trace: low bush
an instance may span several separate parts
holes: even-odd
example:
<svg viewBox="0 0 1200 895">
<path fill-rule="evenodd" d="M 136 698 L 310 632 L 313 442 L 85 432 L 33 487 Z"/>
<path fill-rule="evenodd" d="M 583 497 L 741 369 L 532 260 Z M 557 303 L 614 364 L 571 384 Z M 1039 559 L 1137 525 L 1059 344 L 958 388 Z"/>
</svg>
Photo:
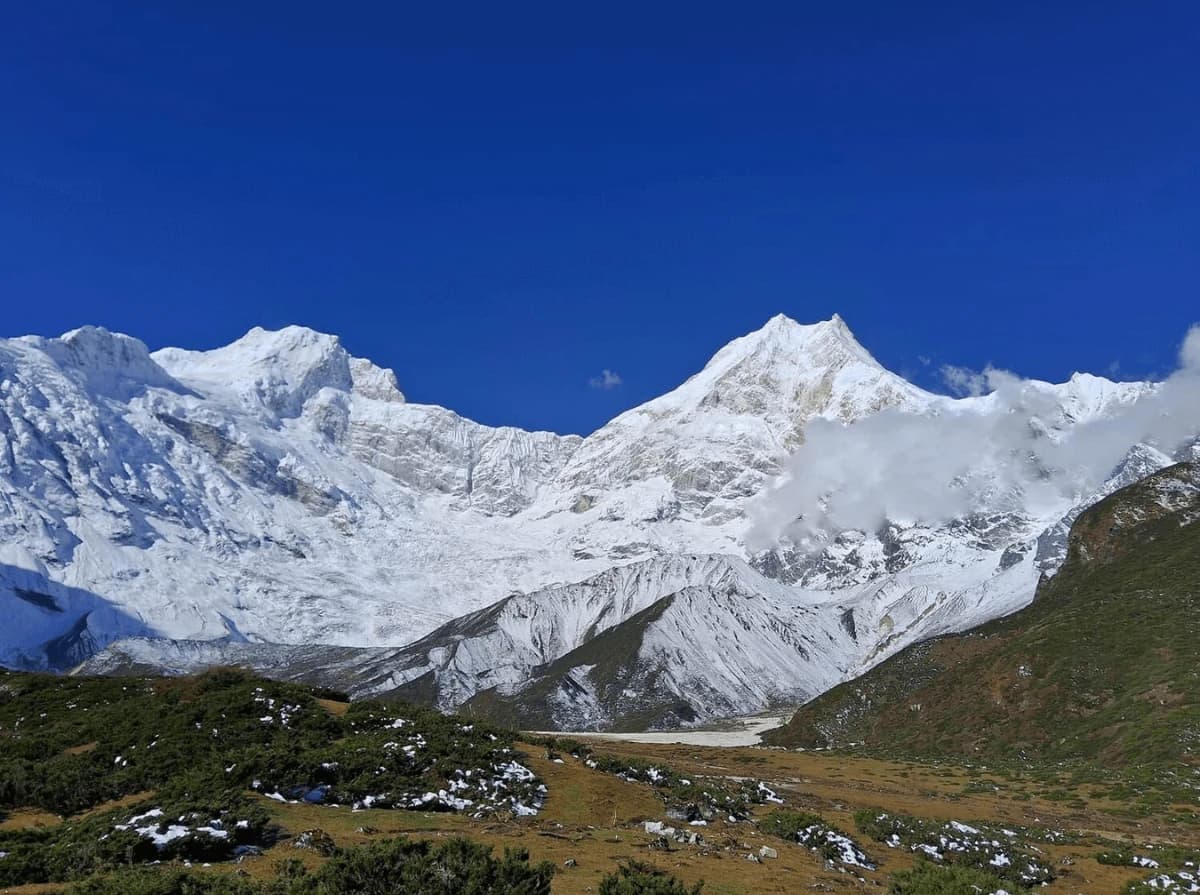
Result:
<svg viewBox="0 0 1200 895">
<path fill-rule="evenodd" d="M 137 863 L 177 860 L 212 862 L 232 859 L 242 846 L 261 846 L 269 837 L 267 810 L 248 790 L 279 800 L 348 803 L 369 807 L 525 815 L 538 813 L 546 788 L 518 759 L 511 733 L 416 705 L 357 702 L 340 718 L 326 709 L 308 687 L 262 680 L 237 670 L 221 669 L 191 679 L 77 678 L 5 674 L 0 692 L 0 808 L 38 808 L 68 816 L 62 824 L 34 833 L 0 832 L 0 886 L 71 881 Z M 119 810 L 95 814 L 98 805 L 152 791 L 157 794 Z"/>
<path fill-rule="evenodd" d="M 1098 863 L 1114 866 L 1137 867 L 1170 871 L 1184 870 L 1195 871 L 1200 865 L 1200 849 L 1195 849 L 1170 846 L 1147 846 L 1133 850 L 1120 849 L 1101 852 L 1095 856 Z"/>
<path fill-rule="evenodd" d="M 604 875 L 599 886 L 599 895 L 701 895 L 703 888 L 702 882 L 689 887 L 673 875 L 652 865 L 638 861 L 630 861 L 618 868 L 617 872 Z"/>
<path fill-rule="evenodd" d="M 70 885 L 66 891 L 69 895 L 276 895 L 284 895 L 285 890 L 276 885 L 257 883 L 227 874 L 190 872 L 180 869 L 136 868 L 122 870 L 106 876 L 98 876 Z"/>
<path fill-rule="evenodd" d="M 744 821 L 750 814 L 752 806 L 778 800 L 773 791 L 759 781 L 747 779 L 741 781 L 687 778 L 665 764 L 626 757 L 594 756 L 587 759 L 588 766 L 633 782 L 647 783 L 657 788 L 674 815 L 686 821 L 709 820 L 720 817 Z"/>
<path fill-rule="evenodd" d="M 238 791 L 208 794 L 165 793 L 133 805 L 63 822 L 57 826 L 13 832 L 0 832 L 0 852 L 8 853 L 0 862 L 0 886 L 70 881 L 133 864 L 175 860 L 206 862 L 230 860 L 244 847 L 266 845 L 271 837 L 268 816 L 261 803 Z"/>
<path fill-rule="evenodd" d="M 963 866 L 941 865 L 920 859 L 912 869 L 895 873 L 890 880 L 889 891 L 892 895 L 997 895 L 1001 893 L 1016 895 L 1027 890 L 1014 890 L 1011 884 L 985 871 Z"/>
<path fill-rule="evenodd" d="M 548 862 L 530 866 L 526 850 L 507 850 L 501 859 L 494 858 L 491 848 L 463 838 L 456 838 L 437 845 L 428 841 L 399 839 L 341 852 L 313 875 L 316 884 L 312 891 L 321 895 L 548 895 L 555 868 Z M 303 886 L 306 881 L 302 877 L 295 885 Z"/>
<path fill-rule="evenodd" d="M 66 895 L 549 895 L 554 866 L 546 862 L 530 865 L 527 851 L 506 851 L 502 858 L 495 858 L 491 848 L 459 837 L 439 843 L 399 838 L 349 850 L 339 850 L 332 859 L 311 873 L 296 862 L 282 862 L 275 880 L 258 881 L 210 872 L 188 872 L 179 868 L 162 867 L 125 869 L 70 885 Z"/>
<path fill-rule="evenodd" d="M 973 826 L 957 821 L 942 823 L 885 811 L 866 809 L 855 813 L 855 826 L 863 834 L 892 848 L 903 848 L 916 853 L 933 864 L 980 870 L 989 876 L 1003 881 L 1008 891 L 1048 883 L 1055 878 L 1051 868 L 1039 854 L 1027 844 L 1031 841 L 1059 841 L 1065 839 L 1052 831 L 1036 831 L 1001 828 L 983 824 Z"/>
<path fill-rule="evenodd" d="M 759 829 L 763 832 L 814 850 L 827 860 L 846 865 L 874 869 L 875 865 L 852 838 L 834 825 L 829 824 L 817 814 L 784 809 L 777 809 L 758 822 Z"/>
</svg>

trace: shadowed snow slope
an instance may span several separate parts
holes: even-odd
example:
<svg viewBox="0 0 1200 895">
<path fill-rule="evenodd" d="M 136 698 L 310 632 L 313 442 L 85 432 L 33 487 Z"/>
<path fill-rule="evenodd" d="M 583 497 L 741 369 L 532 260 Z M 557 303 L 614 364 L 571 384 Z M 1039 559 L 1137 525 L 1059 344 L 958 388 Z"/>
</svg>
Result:
<svg viewBox="0 0 1200 895">
<path fill-rule="evenodd" d="M 88 666 L 111 670 L 132 665 L 180 670 L 235 658 L 286 676 L 324 677 L 357 692 L 404 692 L 450 706 L 490 699 L 494 710 L 520 714 L 526 689 L 531 713 L 580 725 L 666 724 L 755 710 L 770 702 L 812 695 L 920 637 L 963 628 L 1029 603 L 1040 571 L 1054 570 L 1073 511 L 1102 493 L 1169 462 L 1175 446 L 1135 444 L 1107 482 L 1030 506 L 1019 483 L 1006 481 L 965 514 L 935 521 L 890 520 L 869 529 L 827 530 L 815 548 L 784 535 L 748 548 L 748 510 L 806 441 L 806 427 L 856 425 L 879 414 L 978 419 L 1008 411 L 994 396 L 956 400 L 923 391 L 879 366 L 839 318 L 805 327 L 781 316 L 727 346 L 678 389 L 621 415 L 586 438 L 481 425 L 440 407 L 407 402 L 392 372 L 347 354 L 336 337 L 297 327 L 253 331 L 225 348 L 202 352 L 169 348 L 150 354 L 138 340 L 89 327 L 54 340 L 30 337 L 0 341 L 0 539 L 14 554 L 4 562 L 39 577 L 41 594 L 62 587 L 96 598 L 38 606 L 0 580 L 0 600 L 20 610 L 22 623 L 0 630 L 0 662 L 21 667 L 59 667 L 121 639 Z M 1037 432 L 1050 440 L 1133 404 L 1156 387 L 1078 376 L 1062 386 L 1028 383 L 1039 396 Z M 630 655 L 624 665 L 570 661 L 606 631 Z M 639 711 L 626 693 L 650 692 L 661 711 Z M 52 646 L 83 624 L 88 632 L 69 653 Z"/>
</svg>

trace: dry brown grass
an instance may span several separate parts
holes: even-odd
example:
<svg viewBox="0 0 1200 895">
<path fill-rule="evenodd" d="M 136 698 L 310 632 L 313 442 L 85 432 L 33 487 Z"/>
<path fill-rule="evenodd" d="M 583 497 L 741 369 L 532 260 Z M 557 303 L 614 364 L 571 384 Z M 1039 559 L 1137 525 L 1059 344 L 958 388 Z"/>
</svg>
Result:
<svg viewBox="0 0 1200 895">
<path fill-rule="evenodd" d="M 324 708 L 331 714 L 338 717 L 345 715 L 349 711 L 350 703 L 328 699 L 316 699 L 315 701 Z"/>
<path fill-rule="evenodd" d="M 22 809 L 11 813 L 0 821 L 0 831 L 12 831 L 43 828 L 57 826 L 63 819 L 57 815 L 38 809 Z"/>
<path fill-rule="evenodd" d="M 716 822 L 701 830 L 707 846 L 676 845 L 670 853 L 651 851 L 641 821 L 666 819 L 663 804 L 652 788 L 593 771 L 568 756 L 561 765 L 545 758 L 540 747 L 524 746 L 529 764 L 546 781 L 550 795 L 539 817 L 479 821 L 452 814 L 371 811 L 269 802 L 269 806 L 288 837 L 313 827 L 326 830 L 340 846 L 352 846 L 395 835 L 433 839 L 464 834 L 501 850 L 507 847 L 527 848 L 533 860 L 549 860 L 561 869 L 552 886 L 556 895 L 594 893 L 602 876 L 630 857 L 653 862 L 688 882 L 704 879 L 706 895 L 772 895 L 802 891 L 882 891 L 891 873 L 912 865 L 912 857 L 870 841 L 861 843 L 882 864 L 877 872 L 847 873 L 831 868 L 806 849 L 761 835 L 751 825 Z M 853 811 L 869 806 L 933 819 L 990 821 L 1080 831 L 1110 839 L 1154 837 L 1179 842 L 1178 829 L 1165 838 L 1153 823 L 1111 818 L 1100 803 L 1083 811 L 1064 811 L 1063 805 L 1036 799 L 1013 802 L 997 796 L 962 794 L 963 787 L 972 778 L 965 770 L 776 750 L 605 742 L 596 745 L 597 751 L 660 761 L 692 776 L 757 777 L 776 785 L 789 806 L 817 811 L 829 821 L 853 833 Z M 1118 893 L 1127 882 L 1145 875 L 1132 869 L 1101 865 L 1095 861 L 1099 838 L 1078 844 L 1042 847 L 1060 878 L 1044 891 L 1066 895 Z M 291 848 L 286 839 L 265 855 L 241 866 L 254 875 L 270 875 L 281 857 L 298 857 L 313 865 L 322 859 Z M 779 851 L 779 858 L 758 865 L 745 857 L 766 843 Z M 578 865 L 564 869 L 568 858 Z"/>
<path fill-rule="evenodd" d="M 716 822 L 700 830 L 708 843 L 703 846 L 675 845 L 670 852 L 651 851 L 641 821 L 666 819 L 663 804 L 654 789 L 592 770 L 569 756 L 560 764 L 545 758 L 543 749 L 526 744 L 527 763 L 546 781 L 550 796 L 538 817 L 476 820 L 453 814 L 351 809 L 265 801 L 285 835 L 268 853 L 238 866 L 255 877 L 270 877 L 281 859 L 296 858 L 313 867 L 324 859 L 290 846 L 291 838 L 304 830 L 322 828 L 341 847 L 399 835 L 435 839 L 463 834 L 497 848 L 526 848 L 534 861 L 549 860 L 560 869 L 552 887 L 555 895 L 595 893 L 601 877 L 629 858 L 651 861 L 688 882 L 704 879 L 706 895 L 780 895 L 802 891 L 884 891 L 890 874 L 912 865 L 912 856 L 864 840 L 861 845 L 882 864 L 877 872 L 843 873 L 801 847 L 760 835 L 751 825 Z M 1094 837 L 1200 845 L 1200 831 L 1185 832 L 1148 821 L 1112 818 L 1099 800 L 1080 810 L 1035 798 L 1020 802 L 1001 794 L 963 794 L 964 785 L 975 778 L 962 769 L 753 748 L 717 748 L 604 741 L 595 745 L 598 752 L 655 760 L 691 776 L 755 777 L 774 785 L 790 807 L 814 810 L 852 834 L 854 810 L 876 807 L 932 819 L 999 822 L 1082 832 Z M 1132 869 L 1099 865 L 1093 857 L 1102 847 L 1098 838 L 1073 845 L 1043 847 L 1060 877 L 1045 891 L 1065 895 L 1118 893 L 1127 882 L 1145 875 Z M 780 858 L 759 864 L 745 858 L 766 843 L 777 850 Z M 32 812 L 17 812 L 5 823 L 30 825 L 38 820 Z M 15 894 L 42 895 L 58 887 L 26 887 L 9 890 Z M 226 864 L 213 870 L 232 872 L 235 867 Z M 132 802 L 152 794 L 144 793 L 121 802 Z M 59 819 L 43 815 L 43 823 Z"/>
<path fill-rule="evenodd" d="M 81 813 L 79 817 L 87 817 L 107 812 L 116 809 L 136 804 L 151 798 L 156 794 L 156 790 L 146 790 L 141 792 L 108 801 L 95 806 L 87 811 Z"/>
</svg>

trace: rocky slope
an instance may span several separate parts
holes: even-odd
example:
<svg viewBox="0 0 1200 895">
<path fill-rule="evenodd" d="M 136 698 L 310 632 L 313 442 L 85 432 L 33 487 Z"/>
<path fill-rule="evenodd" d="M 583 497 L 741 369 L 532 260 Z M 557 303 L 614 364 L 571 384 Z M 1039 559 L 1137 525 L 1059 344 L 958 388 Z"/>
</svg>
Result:
<svg viewBox="0 0 1200 895">
<path fill-rule="evenodd" d="M 486 692 L 496 707 L 536 681 L 539 693 L 594 686 L 586 700 L 530 695 L 529 713 L 588 725 L 665 723 L 756 709 L 769 702 L 809 696 L 920 638 L 968 627 L 1028 604 L 1040 573 L 1055 566 L 1065 519 L 1106 490 L 1170 462 L 1176 446 L 1129 444 L 1126 458 L 1105 479 L 1047 499 L 1027 500 L 1020 483 L 982 490 L 971 511 L 947 520 L 889 519 L 879 526 L 831 530 L 816 551 L 787 539 L 750 546 L 750 507 L 767 492 L 814 424 L 857 427 L 883 413 L 919 418 L 993 419 L 1011 411 L 990 396 L 957 400 L 919 390 L 876 363 L 839 318 L 805 327 L 781 316 L 729 344 L 680 388 L 620 416 L 586 438 L 482 426 L 441 407 L 408 403 L 391 372 L 349 355 L 335 338 L 300 328 L 251 332 L 228 347 L 202 353 L 167 348 L 152 354 L 135 339 L 88 327 L 55 339 L 29 337 L 0 342 L 0 596 L 12 621 L 0 634 L 0 663 L 23 668 L 65 668 L 96 653 L 93 667 L 184 669 L 240 657 L 273 674 L 326 679 L 359 693 L 419 692 L 448 708 Z M 1159 387 L 1079 376 L 1064 384 L 1026 383 L 1039 437 L 1051 440 L 1130 408 Z M 638 645 L 633 663 L 581 676 L 580 648 L 620 625 L 613 638 Z M 611 680 L 625 677 L 660 694 L 661 717 L 633 712 Z M 704 652 L 671 637 L 709 630 Z"/>
</svg>

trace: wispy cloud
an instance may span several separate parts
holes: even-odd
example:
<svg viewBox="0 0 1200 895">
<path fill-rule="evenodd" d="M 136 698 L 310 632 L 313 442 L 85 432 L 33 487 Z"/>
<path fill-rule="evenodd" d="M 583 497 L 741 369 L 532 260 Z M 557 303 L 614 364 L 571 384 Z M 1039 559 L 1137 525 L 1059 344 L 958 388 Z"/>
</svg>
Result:
<svg viewBox="0 0 1200 895">
<path fill-rule="evenodd" d="M 1200 323 L 1191 326 L 1185 338 L 1180 351 L 1180 365 L 1185 370 L 1200 372 Z"/>
<path fill-rule="evenodd" d="M 989 389 L 989 379 L 992 372 L 991 368 L 981 372 L 965 367 L 950 365 L 943 365 L 940 370 L 942 381 L 953 394 L 961 396 L 978 396 L 986 393 Z"/>
<path fill-rule="evenodd" d="M 616 372 L 609 369 L 604 369 L 600 375 L 590 379 L 589 383 L 592 388 L 606 391 L 614 389 L 623 384 L 623 378 Z"/>
</svg>

